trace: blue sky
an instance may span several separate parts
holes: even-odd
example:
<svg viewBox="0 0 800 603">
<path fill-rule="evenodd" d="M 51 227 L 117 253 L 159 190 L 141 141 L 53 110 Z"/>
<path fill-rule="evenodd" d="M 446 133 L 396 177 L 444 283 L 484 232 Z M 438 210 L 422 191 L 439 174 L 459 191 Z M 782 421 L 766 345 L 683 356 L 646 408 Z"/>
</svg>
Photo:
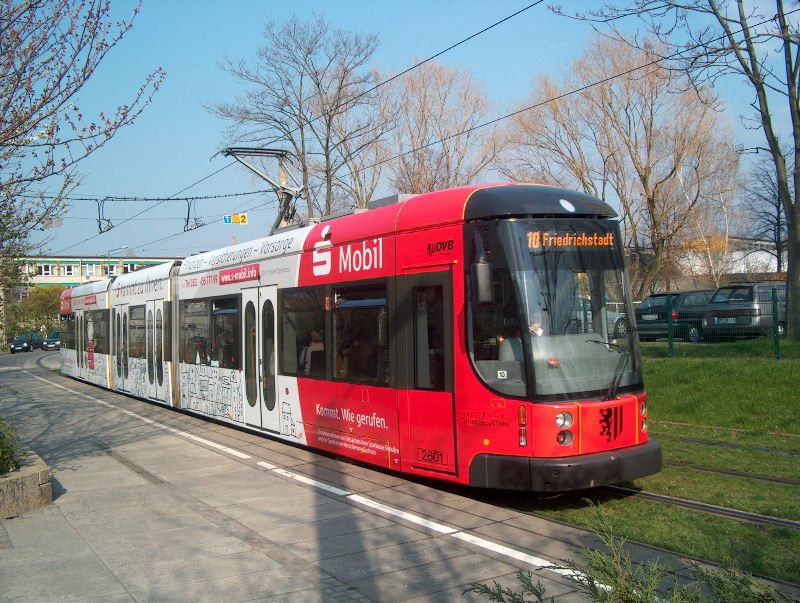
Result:
<svg viewBox="0 0 800 603">
<path fill-rule="evenodd" d="M 213 154 L 230 143 L 225 138 L 225 123 L 209 113 L 203 104 L 233 100 L 244 91 L 241 85 L 218 67 L 222 58 L 251 58 L 263 43 L 263 25 L 270 19 L 280 23 L 294 15 L 302 19 L 321 15 L 336 28 L 377 34 L 380 44 L 373 63 L 383 70 L 400 71 L 530 4 L 532 0 L 516 2 L 455 1 L 313 0 L 238 0 L 225 2 L 205 0 L 145 0 L 132 29 L 106 59 L 78 101 L 85 114 L 112 113 L 117 105 L 129 101 L 146 75 L 161 65 L 167 73 L 165 82 L 142 117 L 79 167 L 84 179 L 72 196 L 93 197 L 169 197 L 227 165 L 231 160 Z M 537 74 L 546 71 L 557 74 L 581 52 L 592 29 L 586 24 L 558 17 L 548 11 L 544 2 L 438 58 L 440 62 L 470 70 L 484 85 L 499 114 L 528 95 Z M 187 210 L 186 203 L 167 202 L 97 237 L 97 205 L 90 201 L 74 201 L 61 227 L 46 231 L 41 238 L 44 253 L 63 255 L 101 255 L 127 245 L 111 255 L 182 256 L 223 246 L 265 236 L 275 217 L 270 209 L 249 213 L 249 226 L 225 225 L 220 221 L 186 234 L 182 230 Z M 250 192 L 267 187 L 237 164 L 181 193 L 181 197 Z M 196 201 L 194 213 L 211 221 L 226 213 L 234 213 L 275 197 L 269 193 L 259 196 Z M 149 206 L 141 203 L 105 204 L 103 215 L 115 224 Z M 129 13 L 135 3 L 122 0 L 113 5 L 119 16 Z M 597 5 L 592 1 L 572 0 L 568 5 L 576 10 Z"/>
</svg>

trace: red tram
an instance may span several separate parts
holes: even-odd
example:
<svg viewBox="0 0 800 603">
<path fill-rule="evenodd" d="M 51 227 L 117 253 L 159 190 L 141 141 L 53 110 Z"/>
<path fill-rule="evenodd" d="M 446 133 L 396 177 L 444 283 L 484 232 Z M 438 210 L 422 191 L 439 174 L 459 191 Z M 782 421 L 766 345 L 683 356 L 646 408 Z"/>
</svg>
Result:
<svg viewBox="0 0 800 603">
<path fill-rule="evenodd" d="M 616 214 L 603 201 L 578 193 L 539 185 L 503 184 L 465 187 L 374 203 L 368 211 L 344 216 L 104 281 L 64 292 L 62 310 L 66 335 L 61 351 L 64 374 L 139 397 L 300 444 L 405 473 L 481 487 L 538 491 L 567 491 L 632 480 L 661 470 L 661 448 L 648 438 L 647 407 L 632 313 Z"/>
</svg>

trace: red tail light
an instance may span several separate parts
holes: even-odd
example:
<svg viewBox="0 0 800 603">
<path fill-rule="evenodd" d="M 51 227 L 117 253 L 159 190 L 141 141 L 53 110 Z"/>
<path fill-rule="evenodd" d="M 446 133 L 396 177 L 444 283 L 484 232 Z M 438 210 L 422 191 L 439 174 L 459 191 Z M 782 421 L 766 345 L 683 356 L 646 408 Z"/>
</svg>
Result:
<svg viewBox="0 0 800 603">
<path fill-rule="evenodd" d="M 519 446 L 527 446 L 527 417 L 526 408 L 524 405 L 520 405 L 518 411 L 519 440 Z"/>
<path fill-rule="evenodd" d="M 676 311 L 672 311 L 671 315 L 671 319 L 674 321 L 676 321 L 678 319 L 679 315 L 680 314 Z"/>
</svg>

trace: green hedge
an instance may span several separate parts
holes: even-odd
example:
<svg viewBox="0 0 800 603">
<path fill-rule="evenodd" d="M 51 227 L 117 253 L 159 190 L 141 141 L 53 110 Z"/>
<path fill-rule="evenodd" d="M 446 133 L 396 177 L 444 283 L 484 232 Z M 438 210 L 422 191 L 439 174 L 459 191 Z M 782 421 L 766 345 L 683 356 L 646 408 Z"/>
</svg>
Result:
<svg viewBox="0 0 800 603">
<path fill-rule="evenodd" d="M 0 416 L 0 474 L 6 473 L 16 468 L 17 465 L 16 460 L 19 445 L 16 430 L 10 421 Z"/>
</svg>

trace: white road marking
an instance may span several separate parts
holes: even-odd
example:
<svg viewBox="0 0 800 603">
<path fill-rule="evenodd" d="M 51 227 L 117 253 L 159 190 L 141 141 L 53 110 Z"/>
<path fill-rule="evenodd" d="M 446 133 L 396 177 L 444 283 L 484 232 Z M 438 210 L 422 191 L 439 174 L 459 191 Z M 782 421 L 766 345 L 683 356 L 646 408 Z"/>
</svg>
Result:
<svg viewBox="0 0 800 603">
<path fill-rule="evenodd" d="M 338 488 L 329 484 L 315 480 L 306 476 L 289 471 L 288 470 L 276 467 L 273 471 L 281 475 L 326 491 L 341 496 L 349 496 L 349 492 Z"/>
<path fill-rule="evenodd" d="M 355 502 L 363 505 L 403 519 L 410 522 L 415 523 L 444 534 L 453 534 L 458 531 L 457 529 L 435 522 L 402 510 L 393 508 L 381 503 L 364 497 L 360 495 L 355 494 L 347 497 Z"/>
<path fill-rule="evenodd" d="M 285 477 L 345 498 L 358 504 L 427 528 L 445 535 L 453 537 L 493 553 L 507 557 L 539 569 L 543 569 L 567 577 L 575 576 L 574 570 L 556 565 L 549 561 L 498 543 L 493 542 L 463 531 L 387 505 L 358 494 L 354 494 L 334 486 L 282 468 L 260 460 L 256 465 Z M 243 459 L 250 459 L 250 456 L 237 450 L 174 428 L 94 397 L 71 389 L 33 374 L 25 370 L 28 375 L 55 387 L 84 397 L 106 407 L 121 411 L 132 417 L 190 440 L 195 441 Z"/>
</svg>

